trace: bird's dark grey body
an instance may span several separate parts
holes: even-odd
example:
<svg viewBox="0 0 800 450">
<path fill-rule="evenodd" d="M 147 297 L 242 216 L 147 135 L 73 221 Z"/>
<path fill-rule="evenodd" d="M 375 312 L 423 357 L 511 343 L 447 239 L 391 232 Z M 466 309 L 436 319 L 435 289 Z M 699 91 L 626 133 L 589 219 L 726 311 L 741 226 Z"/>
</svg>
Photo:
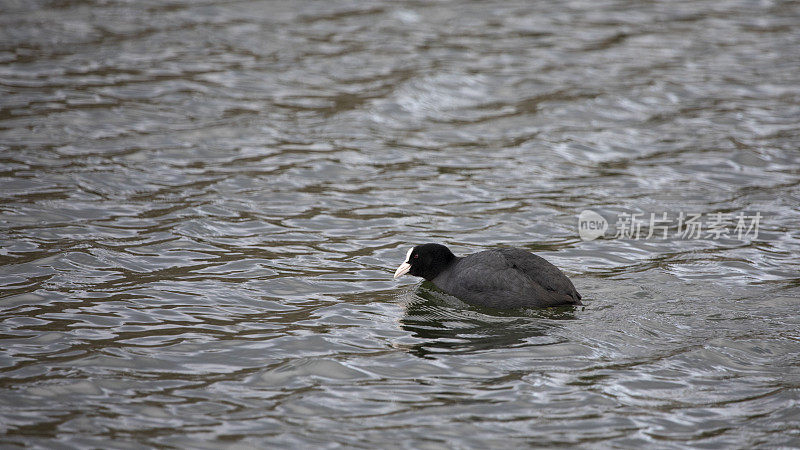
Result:
<svg viewBox="0 0 800 450">
<path fill-rule="evenodd" d="M 544 259 L 525 250 L 514 248 L 504 248 L 479 252 L 466 257 L 459 258 L 447 269 L 431 280 L 436 286 L 445 292 L 471 304 L 493 308 L 508 309 L 527 307 L 543 307 L 570 304 L 580 304 L 580 296 L 569 279 L 556 267 Z"/>
<path fill-rule="evenodd" d="M 512 309 L 528 307 L 543 307 L 563 305 L 579 305 L 581 297 L 570 280 L 556 267 L 544 259 L 523 249 L 515 248 L 507 248 L 487 250 L 464 257 L 456 257 L 444 246 L 437 244 L 425 244 L 413 248 L 407 255 L 409 268 L 404 271 L 402 265 L 396 274 L 401 272 L 423 277 L 432 282 L 443 291 L 473 305 L 502 309 Z"/>
</svg>

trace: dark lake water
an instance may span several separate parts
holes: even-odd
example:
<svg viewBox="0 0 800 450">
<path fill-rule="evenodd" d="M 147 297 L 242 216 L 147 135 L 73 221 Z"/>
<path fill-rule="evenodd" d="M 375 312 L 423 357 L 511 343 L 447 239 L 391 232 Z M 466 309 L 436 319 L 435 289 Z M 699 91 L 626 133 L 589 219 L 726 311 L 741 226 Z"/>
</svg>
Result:
<svg viewBox="0 0 800 450">
<path fill-rule="evenodd" d="M 793 1 L 429 1 L 0 1 L 0 445 L 48 448 L 227 447 L 500 448 L 555 445 L 628 448 L 755 448 L 800 446 L 800 3 Z M 443 242 L 460 255 L 507 245 L 528 248 L 562 268 L 584 297 L 584 307 L 504 312 L 471 308 L 409 277 L 391 280 L 410 245 Z M 604 237 L 582 240 L 577 217 L 587 209 L 609 223 Z M 687 230 L 688 217 L 703 229 Z"/>
</svg>

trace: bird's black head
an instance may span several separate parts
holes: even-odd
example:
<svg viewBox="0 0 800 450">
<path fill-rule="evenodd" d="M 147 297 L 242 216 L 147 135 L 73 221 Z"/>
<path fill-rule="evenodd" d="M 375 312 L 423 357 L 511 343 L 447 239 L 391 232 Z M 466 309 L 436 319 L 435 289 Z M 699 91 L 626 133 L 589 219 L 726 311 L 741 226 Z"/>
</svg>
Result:
<svg viewBox="0 0 800 450">
<path fill-rule="evenodd" d="M 456 257 L 446 246 L 439 244 L 429 243 L 416 246 L 409 250 L 406 256 L 406 261 L 398 267 L 395 273 L 394 278 L 401 276 L 406 273 L 423 278 L 430 281 L 452 264 Z"/>
</svg>

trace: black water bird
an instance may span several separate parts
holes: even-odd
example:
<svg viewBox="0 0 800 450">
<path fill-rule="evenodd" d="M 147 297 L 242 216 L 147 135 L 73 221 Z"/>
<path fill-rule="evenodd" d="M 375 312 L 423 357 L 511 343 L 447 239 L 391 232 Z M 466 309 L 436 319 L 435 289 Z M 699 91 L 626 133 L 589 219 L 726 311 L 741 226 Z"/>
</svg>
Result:
<svg viewBox="0 0 800 450">
<path fill-rule="evenodd" d="M 446 293 L 472 305 L 501 309 L 510 309 L 567 305 L 580 305 L 581 296 L 567 277 L 557 267 L 540 257 L 520 248 L 502 248 L 483 251 L 463 257 L 456 257 L 445 245 L 431 243 L 415 246 L 408 251 L 405 262 L 398 267 L 394 275 L 395 279 L 407 273 L 427 280 Z"/>
</svg>

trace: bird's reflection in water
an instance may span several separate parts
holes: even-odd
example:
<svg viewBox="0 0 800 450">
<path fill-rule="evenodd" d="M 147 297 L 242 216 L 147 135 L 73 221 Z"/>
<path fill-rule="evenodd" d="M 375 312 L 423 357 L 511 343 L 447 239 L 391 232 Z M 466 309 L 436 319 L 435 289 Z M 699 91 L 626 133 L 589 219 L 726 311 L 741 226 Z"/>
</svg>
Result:
<svg viewBox="0 0 800 450">
<path fill-rule="evenodd" d="M 401 327 L 424 341 L 407 347 L 409 352 L 422 358 L 433 358 L 438 354 L 468 353 L 493 349 L 555 344 L 566 340 L 555 332 L 559 326 L 559 321 L 575 319 L 575 307 L 571 306 L 544 309 L 503 311 L 479 308 L 468 305 L 440 291 L 431 283 L 423 282 L 406 305 L 405 315 L 400 321 Z"/>
</svg>

